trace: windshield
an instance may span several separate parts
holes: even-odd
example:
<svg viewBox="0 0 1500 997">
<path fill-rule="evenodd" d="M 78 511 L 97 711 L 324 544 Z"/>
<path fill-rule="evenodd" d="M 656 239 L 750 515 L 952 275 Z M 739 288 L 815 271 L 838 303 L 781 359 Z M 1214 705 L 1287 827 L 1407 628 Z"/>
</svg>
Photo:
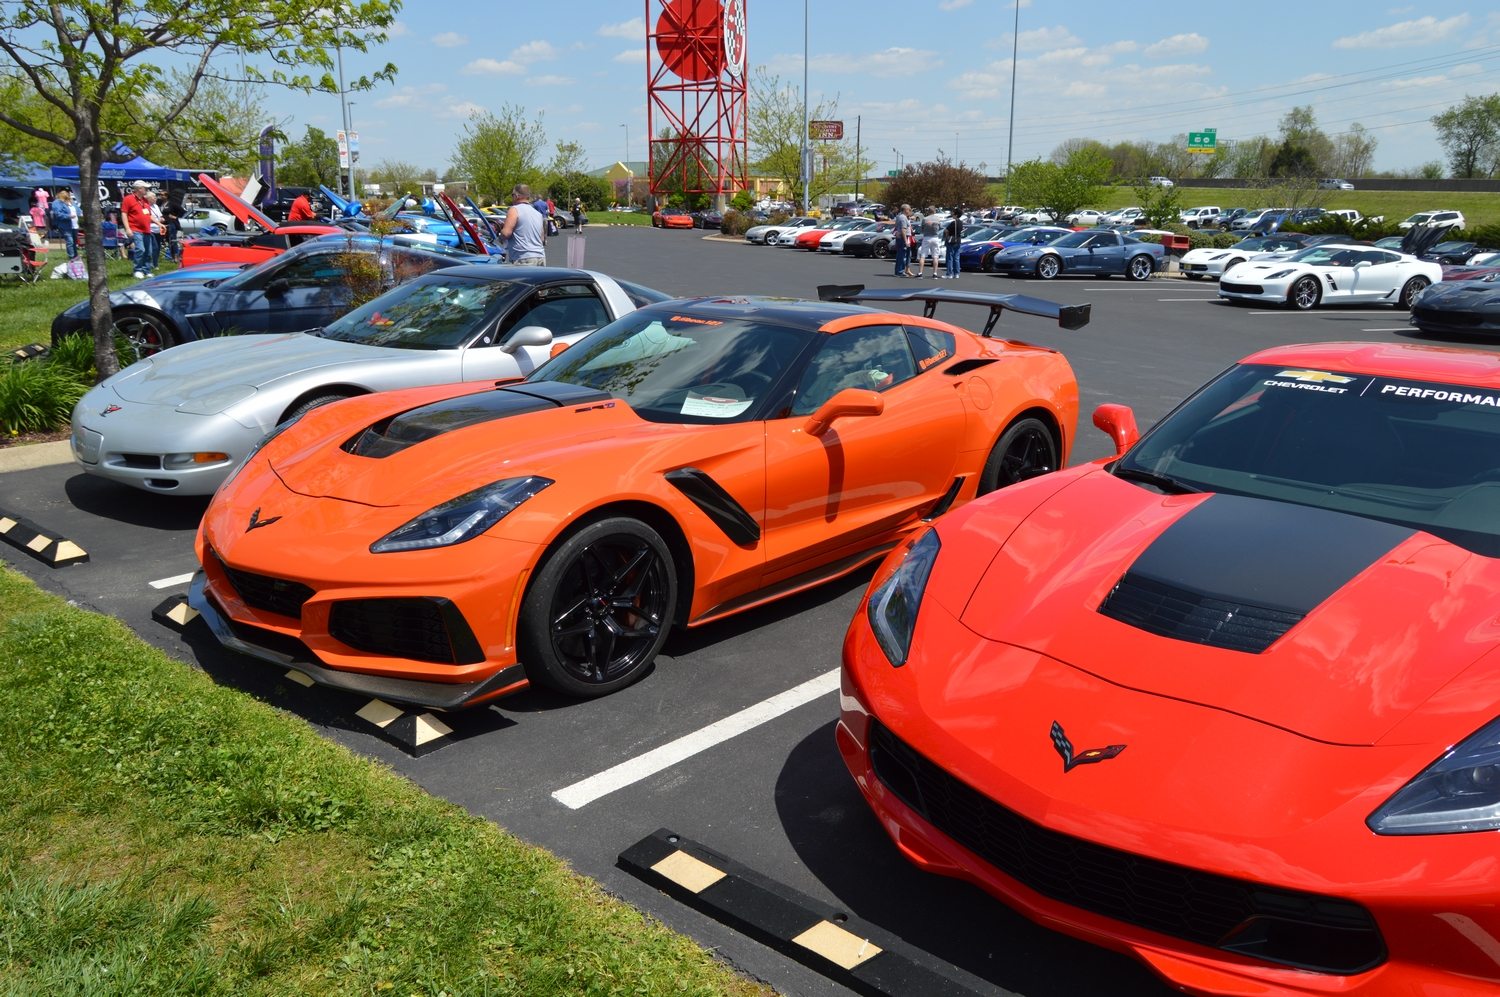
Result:
<svg viewBox="0 0 1500 997">
<path fill-rule="evenodd" d="M 1300 250 L 1287 258 L 1287 262 L 1292 262 L 1334 266 L 1351 266 L 1357 262 L 1358 250 L 1336 245 L 1319 245 Z"/>
<path fill-rule="evenodd" d="M 372 346 L 416 350 L 456 349 L 471 340 L 498 309 L 497 303 L 506 298 L 517 286 L 513 281 L 469 279 L 435 274 L 399 286 L 329 324 L 322 331 L 323 338 Z"/>
<path fill-rule="evenodd" d="M 1116 473 L 1137 473 L 1181 486 L 1182 490 L 1224 492 L 1302 504 L 1412 526 L 1489 557 L 1500 556 L 1500 390 L 1389 377 L 1260 365 L 1238 365 L 1206 386 L 1161 422 L 1115 465 Z"/>
<path fill-rule="evenodd" d="M 1005 242 L 1048 242 L 1057 236 L 1061 234 L 1058 230 L 1039 227 L 1020 228 L 1004 237 Z"/>
<path fill-rule="evenodd" d="M 1051 246 L 1065 248 L 1079 248 L 1088 243 L 1095 236 L 1091 231 L 1069 233 L 1052 241 Z"/>
<path fill-rule="evenodd" d="M 533 380 L 559 381 L 603 390 L 630 404 L 637 414 L 650 421 L 672 423 L 724 423 L 750 421 L 760 413 L 772 388 L 817 334 L 748 319 L 713 320 L 678 314 L 668 305 L 635 312 L 603 328 L 572 347 L 532 375 Z"/>
<path fill-rule="evenodd" d="M 1454 253 L 1468 250 L 1474 246 L 1475 243 L 1454 241 L 1440 243 L 1433 248 L 1430 252 L 1441 253 Z"/>
</svg>

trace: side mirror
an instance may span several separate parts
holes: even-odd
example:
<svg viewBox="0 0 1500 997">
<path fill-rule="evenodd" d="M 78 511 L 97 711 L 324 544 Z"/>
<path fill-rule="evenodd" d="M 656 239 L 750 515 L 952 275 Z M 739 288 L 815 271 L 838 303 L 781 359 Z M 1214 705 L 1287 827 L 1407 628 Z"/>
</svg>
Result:
<svg viewBox="0 0 1500 997">
<path fill-rule="evenodd" d="M 1117 456 L 1122 455 L 1139 440 L 1139 432 L 1134 414 L 1129 406 L 1111 403 L 1099 406 L 1093 413 L 1092 420 L 1095 426 L 1109 435 L 1115 444 Z"/>
<path fill-rule="evenodd" d="M 847 388 L 838 392 L 809 416 L 803 428 L 809 435 L 819 436 L 826 432 L 835 420 L 842 417 L 881 415 L 884 407 L 883 399 L 877 392 L 867 389 Z"/>
<path fill-rule="evenodd" d="M 509 354 L 514 354 L 524 347 L 536 347 L 547 346 L 553 342 L 553 335 L 549 329 L 538 326 L 525 326 L 513 332 L 501 347 L 502 352 Z"/>
<path fill-rule="evenodd" d="M 285 278 L 275 278 L 267 283 L 264 289 L 264 293 L 269 297 L 272 297 L 284 295 L 291 287 L 290 282 Z"/>
</svg>

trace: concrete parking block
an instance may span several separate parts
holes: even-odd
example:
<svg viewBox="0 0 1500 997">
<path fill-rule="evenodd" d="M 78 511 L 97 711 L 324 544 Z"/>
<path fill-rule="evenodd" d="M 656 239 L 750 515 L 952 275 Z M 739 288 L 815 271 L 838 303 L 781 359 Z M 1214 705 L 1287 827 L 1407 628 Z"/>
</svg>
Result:
<svg viewBox="0 0 1500 997">
<path fill-rule="evenodd" d="M 16 514 L 0 510 L 0 538 L 51 567 L 60 567 L 88 562 L 89 556 L 81 546 L 46 529 Z"/>
</svg>

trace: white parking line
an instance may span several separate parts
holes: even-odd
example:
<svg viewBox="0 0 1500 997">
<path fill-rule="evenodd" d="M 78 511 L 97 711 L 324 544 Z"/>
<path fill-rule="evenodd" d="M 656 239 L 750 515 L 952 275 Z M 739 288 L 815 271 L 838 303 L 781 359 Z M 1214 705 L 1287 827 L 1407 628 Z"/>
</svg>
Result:
<svg viewBox="0 0 1500 997">
<path fill-rule="evenodd" d="M 572 809 L 578 809 L 606 795 L 653 775 L 697 754 L 778 717 L 821 696 L 837 690 L 839 686 L 839 669 L 834 669 L 689 734 L 552 793 L 554 799 Z"/>
<path fill-rule="evenodd" d="M 190 572 L 183 574 L 169 577 L 149 582 L 150 587 L 160 590 L 161 589 L 171 588 L 188 583 L 192 580 L 194 573 Z"/>
<path fill-rule="evenodd" d="M 1319 313 L 1319 317 L 1326 317 L 1350 315 L 1379 315 L 1383 312 L 1372 310 L 1347 310 L 1341 309 L 1337 311 L 1327 311 Z M 1292 310 L 1250 310 L 1245 314 L 1254 315 L 1269 315 L 1290 316 L 1306 315 L 1310 313 L 1294 309 Z"/>
<path fill-rule="evenodd" d="M 1181 298 L 1158 298 L 1158 302 L 1195 302 L 1212 301 L 1212 298 L 1199 296 L 1201 297 Z"/>
</svg>

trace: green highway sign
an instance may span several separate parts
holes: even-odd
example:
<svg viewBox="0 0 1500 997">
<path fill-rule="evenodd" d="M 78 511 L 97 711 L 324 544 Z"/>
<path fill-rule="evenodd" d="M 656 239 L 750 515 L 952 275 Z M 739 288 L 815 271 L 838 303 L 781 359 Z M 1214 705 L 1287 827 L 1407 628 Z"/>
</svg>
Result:
<svg viewBox="0 0 1500 997">
<path fill-rule="evenodd" d="M 887 177 L 897 177 L 901 175 L 901 170 L 888 170 L 886 174 Z"/>
<path fill-rule="evenodd" d="M 1188 133 L 1187 151 L 1191 153 L 1212 154 L 1216 151 L 1217 140 L 1216 135 L 1216 129 L 1208 129 L 1203 131 Z"/>
</svg>

